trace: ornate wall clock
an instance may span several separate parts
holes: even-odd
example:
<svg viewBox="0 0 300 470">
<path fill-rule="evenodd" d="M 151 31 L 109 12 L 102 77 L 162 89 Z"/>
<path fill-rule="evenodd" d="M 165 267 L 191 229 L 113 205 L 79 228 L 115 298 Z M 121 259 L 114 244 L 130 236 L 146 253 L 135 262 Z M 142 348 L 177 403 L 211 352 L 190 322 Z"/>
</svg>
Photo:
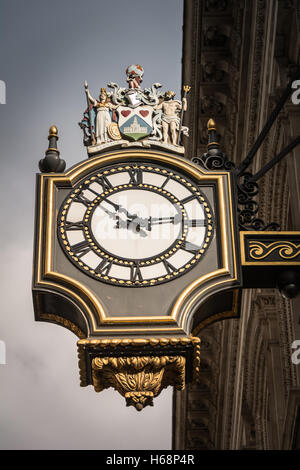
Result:
<svg viewBox="0 0 300 470">
<path fill-rule="evenodd" d="M 59 158 L 57 129 L 53 125 L 49 134 L 49 148 L 40 164 L 41 174 L 37 174 L 37 199 L 33 294 L 36 319 L 60 324 L 72 330 L 80 339 L 78 343 L 81 385 L 94 385 L 96 392 L 113 385 L 124 397 L 128 403 L 139 409 L 152 403 L 153 398 L 166 386 L 173 385 L 180 389 L 199 371 L 199 338 L 191 336 L 196 324 L 235 314 L 236 289 L 241 286 L 233 175 L 226 171 L 207 171 L 183 157 L 184 148 L 181 144 L 181 135 L 189 132 L 181 123 L 187 105 L 186 96 L 190 88 L 186 86 L 181 100 L 175 100 L 173 92 L 160 93 L 158 83 L 143 91 L 140 86 L 143 74 L 142 67 L 134 65 L 127 69 L 128 90 L 111 83 L 112 92 L 101 89 L 99 100 L 92 98 L 86 83 L 87 108 L 80 126 L 83 130 L 89 158 L 64 172 L 64 161 Z M 121 384 L 118 378 L 121 373 L 124 378 Z"/>
<path fill-rule="evenodd" d="M 277 156 L 254 176 L 243 174 L 253 157 L 252 149 L 238 170 L 220 150 L 214 120 L 208 122 L 208 151 L 201 157 L 185 159 L 182 135 L 188 136 L 188 128 L 182 125 L 190 86 L 184 86 L 181 100 L 177 100 L 173 91 L 160 92 L 161 85 L 157 83 L 142 90 L 143 68 L 135 63 L 126 69 L 128 89 L 109 82 L 110 92 L 102 87 L 98 99 L 93 98 L 85 81 L 87 106 L 80 125 L 89 158 L 65 172 L 65 161 L 59 158 L 57 128 L 52 126 L 49 133 L 49 147 L 39 165 L 42 174 L 37 174 L 37 183 L 33 293 L 36 320 L 53 322 L 70 329 L 80 338 L 78 344 L 80 378 L 82 386 L 93 385 L 97 392 L 112 386 L 137 410 L 153 403 L 153 398 L 169 385 L 181 390 L 188 381 L 195 380 L 199 371 L 200 351 L 198 334 L 208 323 L 238 315 L 240 287 L 278 287 L 286 297 L 294 297 L 300 291 L 300 232 L 276 232 L 263 229 L 264 223 L 255 216 L 255 181 L 277 162 Z M 238 237 L 237 200 L 244 208 L 239 213 L 240 233 Z M 280 158 L 298 143 L 297 139 L 280 154 Z M 238 175 L 245 179 L 237 184 Z"/>
</svg>

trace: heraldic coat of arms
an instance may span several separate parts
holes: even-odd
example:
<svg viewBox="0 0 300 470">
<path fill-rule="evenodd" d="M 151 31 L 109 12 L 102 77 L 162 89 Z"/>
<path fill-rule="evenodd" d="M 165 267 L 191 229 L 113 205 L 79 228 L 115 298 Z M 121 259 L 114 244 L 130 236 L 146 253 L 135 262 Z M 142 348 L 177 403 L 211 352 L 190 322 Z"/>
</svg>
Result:
<svg viewBox="0 0 300 470">
<path fill-rule="evenodd" d="M 88 148 L 88 154 L 92 156 L 102 148 L 113 147 L 140 146 L 148 147 L 153 146 L 164 147 L 179 153 L 184 153 L 184 148 L 181 144 L 181 134 L 188 135 L 188 128 L 182 125 L 183 115 L 187 108 L 186 96 L 191 87 L 185 85 L 182 100 L 174 100 L 175 95 L 174 91 L 161 92 L 162 85 L 156 82 L 149 88 L 141 89 L 144 71 L 140 65 L 135 64 L 127 67 L 126 71 L 128 88 L 119 87 L 116 83 L 110 82 L 107 86 L 113 91 L 107 91 L 106 88 L 101 88 L 98 100 L 91 96 L 87 82 L 84 84 L 87 102 L 87 107 L 82 120 L 79 124 L 84 134 L 84 143 Z"/>
</svg>

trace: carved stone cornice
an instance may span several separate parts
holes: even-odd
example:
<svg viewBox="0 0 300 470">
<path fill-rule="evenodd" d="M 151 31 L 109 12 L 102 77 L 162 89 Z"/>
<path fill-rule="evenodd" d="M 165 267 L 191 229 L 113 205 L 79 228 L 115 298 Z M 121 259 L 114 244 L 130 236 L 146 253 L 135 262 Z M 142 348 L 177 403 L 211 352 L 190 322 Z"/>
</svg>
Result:
<svg viewBox="0 0 300 470">
<path fill-rule="evenodd" d="M 223 326 L 223 346 L 220 356 L 220 361 L 222 361 L 222 365 L 221 367 L 223 371 L 219 378 L 219 395 L 217 403 L 217 421 L 216 425 L 217 431 L 217 435 L 216 448 L 230 449 L 231 433 L 233 422 L 233 414 L 235 405 L 233 388 L 235 380 L 237 364 L 238 350 L 239 331 L 240 325 L 239 320 L 232 319 L 225 322 Z M 230 357 L 230 367 L 228 367 L 228 357 Z M 223 409 L 223 413 L 219 411 Z"/>
<path fill-rule="evenodd" d="M 251 98 L 249 105 L 249 114 L 248 118 L 249 120 L 247 132 L 246 149 L 247 153 L 252 146 L 257 135 L 257 129 L 258 119 L 257 113 L 260 108 L 259 103 L 260 95 L 259 93 L 261 81 L 261 75 L 263 54 L 264 34 L 266 17 L 265 13 L 266 9 L 266 0 L 257 0 L 256 5 L 256 13 L 255 28 L 253 40 L 254 45 L 253 49 L 251 73 L 251 81 L 248 93 Z"/>
<path fill-rule="evenodd" d="M 221 342 L 222 328 L 220 323 L 216 323 L 205 328 L 201 333 L 201 361 L 198 381 L 188 385 L 184 397 L 175 392 L 175 408 L 177 399 L 181 401 L 185 397 L 186 401 L 182 418 L 186 422 L 187 432 L 184 439 L 180 444 L 180 449 L 214 449 L 214 445 L 216 432 L 216 426 L 217 402 L 219 394 L 218 386 L 220 373 L 220 366 Z M 176 428 L 174 443 L 181 442 L 178 436 L 181 428 Z"/>
<path fill-rule="evenodd" d="M 300 387 L 296 388 L 293 388 L 290 390 L 287 402 L 287 407 L 284 428 L 282 444 L 282 449 L 287 450 L 299 450 L 299 445 L 300 411 Z"/>
<path fill-rule="evenodd" d="M 258 308 L 254 307 L 253 317 L 249 321 L 252 325 L 248 325 L 248 330 L 245 347 L 244 383 L 244 396 L 253 417 L 256 436 L 255 437 L 255 448 L 260 450 L 264 448 L 260 441 L 259 432 L 259 428 L 261 425 L 261 418 L 263 414 L 263 409 L 266 402 L 266 398 L 263 392 L 263 383 L 266 372 L 265 335 L 265 329 L 262 324 L 258 319 L 257 313 Z"/>
<path fill-rule="evenodd" d="M 281 298 L 276 290 L 271 291 L 262 289 L 254 291 L 249 317 L 246 329 L 246 339 L 243 345 L 243 386 L 244 406 L 246 403 L 253 420 L 252 427 L 255 433 L 255 441 L 248 436 L 245 448 L 266 449 L 274 449 L 278 448 L 282 426 L 282 422 L 285 406 L 283 399 L 287 398 L 288 390 L 295 384 L 293 380 L 290 353 L 290 333 L 287 329 L 291 321 L 288 311 L 284 308 L 284 304 L 289 305 L 287 301 Z M 242 414 L 245 426 L 245 416 Z"/>
<path fill-rule="evenodd" d="M 259 217 L 264 220 L 272 220 L 280 225 L 281 230 L 285 229 L 287 225 L 288 209 L 288 193 L 289 191 L 287 183 L 287 162 L 285 159 L 264 176 L 259 183 Z M 257 157 L 256 166 L 257 170 L 261 168 L 276 155 L 277 155 L 284 146 L 282 120 L 280 116 L 279 116 L 270 133 L 266 138 L 263 146 L 263 150 Z"/>
<path fill-rule="evenodd" d="M 240 75 L 239 71 L 242 41 L 243 15 L 244 2 L 232 1 L 221 2 L 217 1 L 195 1 L 185 0 L 184 21 L 190 27 L 184 28 L 183 49 L 183 83 L 189 83 L 192 87 L 190 98 L 190 105 L 185 117 L 187 125 L 189 125 L 191 138 L 186 143 L 186 154 L 188 158 L 199 156 L 204 151 L 205 139 L 205 134 L 201 137 L 206 125 L 208 118 L 213 117 L 218 119 L 218 125 L 223 137 L 228 129 L 226 140 L 222 139 L 222 144 L 225 151 L 232 153 L 234 143 L 232 139 L 235 133 L 236 122 L 237 102 L 239 90 L 238 83 Z"/>
<path fill-rule="evenodd" d="M 199 88 L 198 84 L 200 77 L 199 54 L 201 47 L 200 36 L 201 38 L 201 25 L 203 1 L 201 0 L 184 1 L 184 23 L 189 26 L 183 29 L 182 71 L 182 83 L 191 85 L 191 90 L 189 96 L 189 103 L 188 111 L 185 113 L 184 122 L 187 126 L 192 125 L 189 139 L 183 137 L 183 141 L 186 151 L 187 158 L 190 158 L 195 155 L 198 141 L 198 118 Z"/>
<path fill-rule="evenodd" d="M 295 338 L 295 334 L 293 316 L 293 312 L 291 307 L 291 303 L 289 300 L 285 299 L 277 293 L 276 308 L 276 313 L 278 317 L 278 321 L 280 334 L 280 343 L 283 367 L 284 391 L 285 398 L 287 399 L 290 389 L 299 385 L 297 379 L 297 373 L 295 365 L 291 362 L 291 345 Z"/>
<path fill-rule="evenodd" d="M 200 158 L 206 150 L 207 138 L 207 118 L 215 118 L 218 131 L 221 136 L 221 147 L 232 162 L 239 163 L 247 155 L 287 83 L 290 63 L 299 61 L 299 0 L 271 2 L 264 0 L 226 2 L 226 8 L 217 1 L 210 2 L 185 0 L 185 10 L 196 16 L 185 16 L 184 35 L 193 26 L 193 43 L 185 41 L 184 50 L 188 50 L 188 55 L 183 58 L 183 83 L 190 83 L 194 89 L 192 112 L 187 111 L 186 116 L 193 138 L 189 144 L 187 156 Z M 180 443 L 183 449 L 229 448 L 234 443 L 235 448 L 275 449 L 279 442 L 279 436 L 282 431 L 282 412 L 289 389 L 298 385 L 295 370 L 291 365 L 290 345 L 293 339 L 293 314 L 290 302 L 280 297 L 278 291 L 255 290 L 246 293 L 249 301 L 241 314 L 242 330 L 237 321 L 231 320 L 207 327 L 200 332 L 203 345 L 211 345 L 201 351 L 202 372 L 200 383 L 188 387 L 185 396 L 185 410 L 181 417 L 185 422 L 185 431 Z M 298 190 L 291 186 L 291 178 L 287 179 L 287 161 L 283 160 L 259 182 L 259 193 L 252 199 L 260 205 L 257 217 L 264 220 L 278 222 L 284 230 L 288 225 L 289 192 Z M 255 158 L 253 168 L 256 172 L 263 166 L 297 135 L 300 107 L 292 105 L 287 102 Z M 219 343 L 215 352 L 211 336 Z M 294 192 L 294 202 L 297 210 L 297 196 Z M 237 402 L 244 407 L 236 409 Z M 209 426 L 206 420 L 208 415 L 211 421 Z M 290 27 L 285 26 L 290 17 Z"/>
</svg>

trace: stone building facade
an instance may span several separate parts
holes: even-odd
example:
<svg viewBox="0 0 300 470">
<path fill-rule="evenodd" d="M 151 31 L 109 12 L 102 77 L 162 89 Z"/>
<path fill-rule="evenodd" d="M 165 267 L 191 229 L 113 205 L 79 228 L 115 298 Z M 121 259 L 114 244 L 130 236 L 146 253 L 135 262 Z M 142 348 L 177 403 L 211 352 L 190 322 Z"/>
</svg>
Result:
<svg viewBox="0 0 300 470">
<path fill-rule="evenodd" d="M 284 299 L 276 289 L 243 290 L 240 318 L 219 321 L 198 331 L 201 341 L 201 377 L 199 383 L 188 386 L 184 392 L 174 392 L 173 449 L 300 449 L 300 366 L 292 363 L 292 342 L 300 338 L 300 296 L 292 300 Z M 192 85 L 185 120 L 190 129 L 190 137 L 185 143 L 188 158 L 199 157 L 206 151 L 207 135 L 206 125 L 209 118 L 216 120 L 222 149 L 237 166 L 246 156 L 287 84 L 295 66 L 300 64 L 300 0 L 184 0 L 183 38 L 182 83 Z M 267 223 L 276 221 L 283 230 L 300 230 L 300 145 L 259 181 L 259 192 L 255 199 L 259 205 L 258 216 Z M 300 134 L 300 106 L 288 100 L 254 159 L 249 171 L 255 173 Z"/>
</svg>

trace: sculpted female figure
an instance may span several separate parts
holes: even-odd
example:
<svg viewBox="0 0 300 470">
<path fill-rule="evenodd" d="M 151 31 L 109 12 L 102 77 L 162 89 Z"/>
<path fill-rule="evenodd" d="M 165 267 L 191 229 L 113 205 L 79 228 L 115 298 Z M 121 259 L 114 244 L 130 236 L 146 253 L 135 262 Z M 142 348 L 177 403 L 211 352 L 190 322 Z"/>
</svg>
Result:
<svg viewBox="0 0 300 470">
<path fill-rule="evenodd" d="M 108 127 L 112 122 L 110 113 L 110 109 L 113 109 L 114 107 L 110 101 L 105 88 L 101 88 L 99 97 L 99 101 L 95 99 L 91 96 L 86 83 L 85 89 L 89 102 L 95 107 L 96 113 L 95 131 L 96 143 L 99 144 L 109 141 L 110 139 L 107 132 Z"/>
</svg>

